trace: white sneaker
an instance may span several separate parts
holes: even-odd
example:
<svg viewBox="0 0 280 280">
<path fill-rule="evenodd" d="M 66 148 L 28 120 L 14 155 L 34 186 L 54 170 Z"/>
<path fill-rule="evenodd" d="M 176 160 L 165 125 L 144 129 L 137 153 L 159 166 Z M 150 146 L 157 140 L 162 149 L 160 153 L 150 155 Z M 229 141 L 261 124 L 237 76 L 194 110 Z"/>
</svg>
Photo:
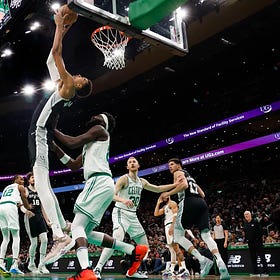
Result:
<svg viewBox="0 0 280 280">
<path fill-rule="evenodd" d="M 8 271 L 5 267 L 6 266 L 0 265 L 0 275 L 6 278 L 7 277 L 11 277 L 11 272 Z"/>
<path fill-rule="evenodd" d="M 220 275 L 220 280 L 229 280 L 230 278 L 230 276 L 226 267 L 221 267 L 223 268 L 219 269 Z"/>
<path fill-rule="evenodd" d="M 171 270 L 167 269 L 169 270 L 166 270 L 162 271 L 162 279 L 172 278 L 170 277 L 172 277 L 172 273 Z"/>
<path fill-rule="evenodd" d="M 130 276 L 129 277 L 128 273 L 126 273 L 126 277 L 129 278 L 145 279 L 148 279 L 148 276 L 144 274 L 138 273 L 140 272 L 136 272 Z"/>
<path fill-rule="evenodd" d="M 260 274 L 251 274 L 248 276 L 253 277 L 260 277 Z"/>
<path fill-rule="evenodd" d="M 207 276 L 208 275 L 210 270 L 213 265 L 213 261 L 205 257 L 204 256 L 204 261 L 201 263 L 200 268 L 201 266 L 200 272 L 200 276 L 203 277 Z"/>
<path fill-rule="evenodd" d="M 39 273 L 44 274 L 49 274 L 50 272 L 46 267 L 45 265 L 39 264 L 38 269 Z"/>
<path fill-rule="evenodd" d="M 46 257 L 44 261 L 44 265 L 52 263 L 59 259 L 62 256 L 68 252 L 75 244 L 75 240 L 74 240 L 70 237 L 68 235 L 64 235 L 66 236 L 61 237 L 56 241 L 55 242 L 51 250 Z"/>
<path fill-rule="evenodd" d="M 97 279 L 100 280 L 102 279 L 101 274 L 101 272 L 99 268 L 97 268 L 93 270 L 95 274 Z"/>
<path fill-rule="evenodd" d="M 230 274 L 229 276 L 228 270 L 225 264 L 223 263 L 225 262 L 220 262 L 222 261 L 218 262 L 217 261 L 217 265 L 219 269 L 220 275 L 220 280 L 229 280 L 230 278 Z"/>
<path fill-rule="evenodd" d="M 21 271 L 18 267 L 14 266 L 13 265 L 10 269 L 10 273 L 15 274 L 22 275 L 25 273 Z"/>
<path fill-rule="evenodd" d="M 38 273 L 38 270 L 35 264 L 29 264 L 28 266 L 28 270 L 32 273 Z"/>
<path fill-rule="evenodd" d="M 176 273 L 177 278 L 181 279 L 185 279 L 190 278 L 190 274 L 188 270 L 184 268 L 181 268 L 177 273 L 177 275 Z"/>
<path fill-rule="evenodd" d="M 260 274 L 260 277 L 269 277 L 269 274 L 267 273 L 264 273 Z"/>
</svg>

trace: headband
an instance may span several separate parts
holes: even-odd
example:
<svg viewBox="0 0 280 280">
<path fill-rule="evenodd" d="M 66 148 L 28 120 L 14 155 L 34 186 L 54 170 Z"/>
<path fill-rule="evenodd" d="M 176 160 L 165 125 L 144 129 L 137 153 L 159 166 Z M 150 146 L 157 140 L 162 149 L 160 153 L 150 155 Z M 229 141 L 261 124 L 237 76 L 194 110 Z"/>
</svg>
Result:
<svg viewBox="0 0 280 280">
<path fill-rule="evenodd" d="M 103 114 L 99 114 L 102 116 L 105 123 L 105 128 L 108 132 L 108 125 L 109 127 L 108 122 L 108 118 L 105 114 L 101 113 Z"/>
</svg>

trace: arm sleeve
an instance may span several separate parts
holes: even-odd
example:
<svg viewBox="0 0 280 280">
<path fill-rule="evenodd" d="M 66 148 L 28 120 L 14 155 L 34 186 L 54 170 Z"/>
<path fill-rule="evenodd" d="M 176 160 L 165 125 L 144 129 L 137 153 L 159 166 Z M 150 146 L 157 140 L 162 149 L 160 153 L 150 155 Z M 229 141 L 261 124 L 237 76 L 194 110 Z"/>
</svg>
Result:
<svg viewBox="0 0 280 280">
<path fill-rule="evenodd" d="M 56 66 L 55 63 L 52 53 L 52 50 L 51 50 L 48 57 L 47 62 L 47 64 L 49 72 L 51 79 L 53 82 L 57 82 L 60 78 L 60 76 Z"/>
</svg>

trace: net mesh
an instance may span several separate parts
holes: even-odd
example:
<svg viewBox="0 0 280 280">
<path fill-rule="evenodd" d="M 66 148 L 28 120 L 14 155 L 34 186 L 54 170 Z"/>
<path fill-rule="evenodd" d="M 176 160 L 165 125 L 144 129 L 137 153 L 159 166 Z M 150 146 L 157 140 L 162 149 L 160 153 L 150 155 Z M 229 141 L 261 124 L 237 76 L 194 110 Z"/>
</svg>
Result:
<svg viewBox="0 0 280 280">
<path fill-rule="evenodd" d="M 103 65 L 111 69 L 119 70 L 125 68 L 125 49 L 130 38 L 120 31 L 116 29 L 109 26 L 104 26 L 97 29 L 92 33 L 91 39 L 94 44 L 103 54 L 105 59 Z"/>
</svg>

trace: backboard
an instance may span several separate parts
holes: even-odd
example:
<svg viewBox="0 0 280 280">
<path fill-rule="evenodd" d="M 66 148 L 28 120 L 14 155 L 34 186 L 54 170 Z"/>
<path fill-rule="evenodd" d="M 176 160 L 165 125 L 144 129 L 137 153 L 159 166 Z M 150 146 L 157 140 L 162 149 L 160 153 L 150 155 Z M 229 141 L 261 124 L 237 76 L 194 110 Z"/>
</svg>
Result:
<svg viewBox="0 0 280 280">
<path fill-rule="evenodd" d="M 156 46 L 161 46 L 171 52 L 175 55 L 184 56 L 188 51 L 186 28 L 185 24 L 180 15 L 180 8 L 179 8 L 172 12 L 158 23 L 145 30 L 140 30 L 130 25 L 128 17 L 128 9 L 130 1 L 131 0 L 68 0 L 68 6 L 79 14 L 99 23 L 102 25 L 109 25 L 123 32 L 129 36 L 144 41 L 146 44 Z"/>
</svg>

